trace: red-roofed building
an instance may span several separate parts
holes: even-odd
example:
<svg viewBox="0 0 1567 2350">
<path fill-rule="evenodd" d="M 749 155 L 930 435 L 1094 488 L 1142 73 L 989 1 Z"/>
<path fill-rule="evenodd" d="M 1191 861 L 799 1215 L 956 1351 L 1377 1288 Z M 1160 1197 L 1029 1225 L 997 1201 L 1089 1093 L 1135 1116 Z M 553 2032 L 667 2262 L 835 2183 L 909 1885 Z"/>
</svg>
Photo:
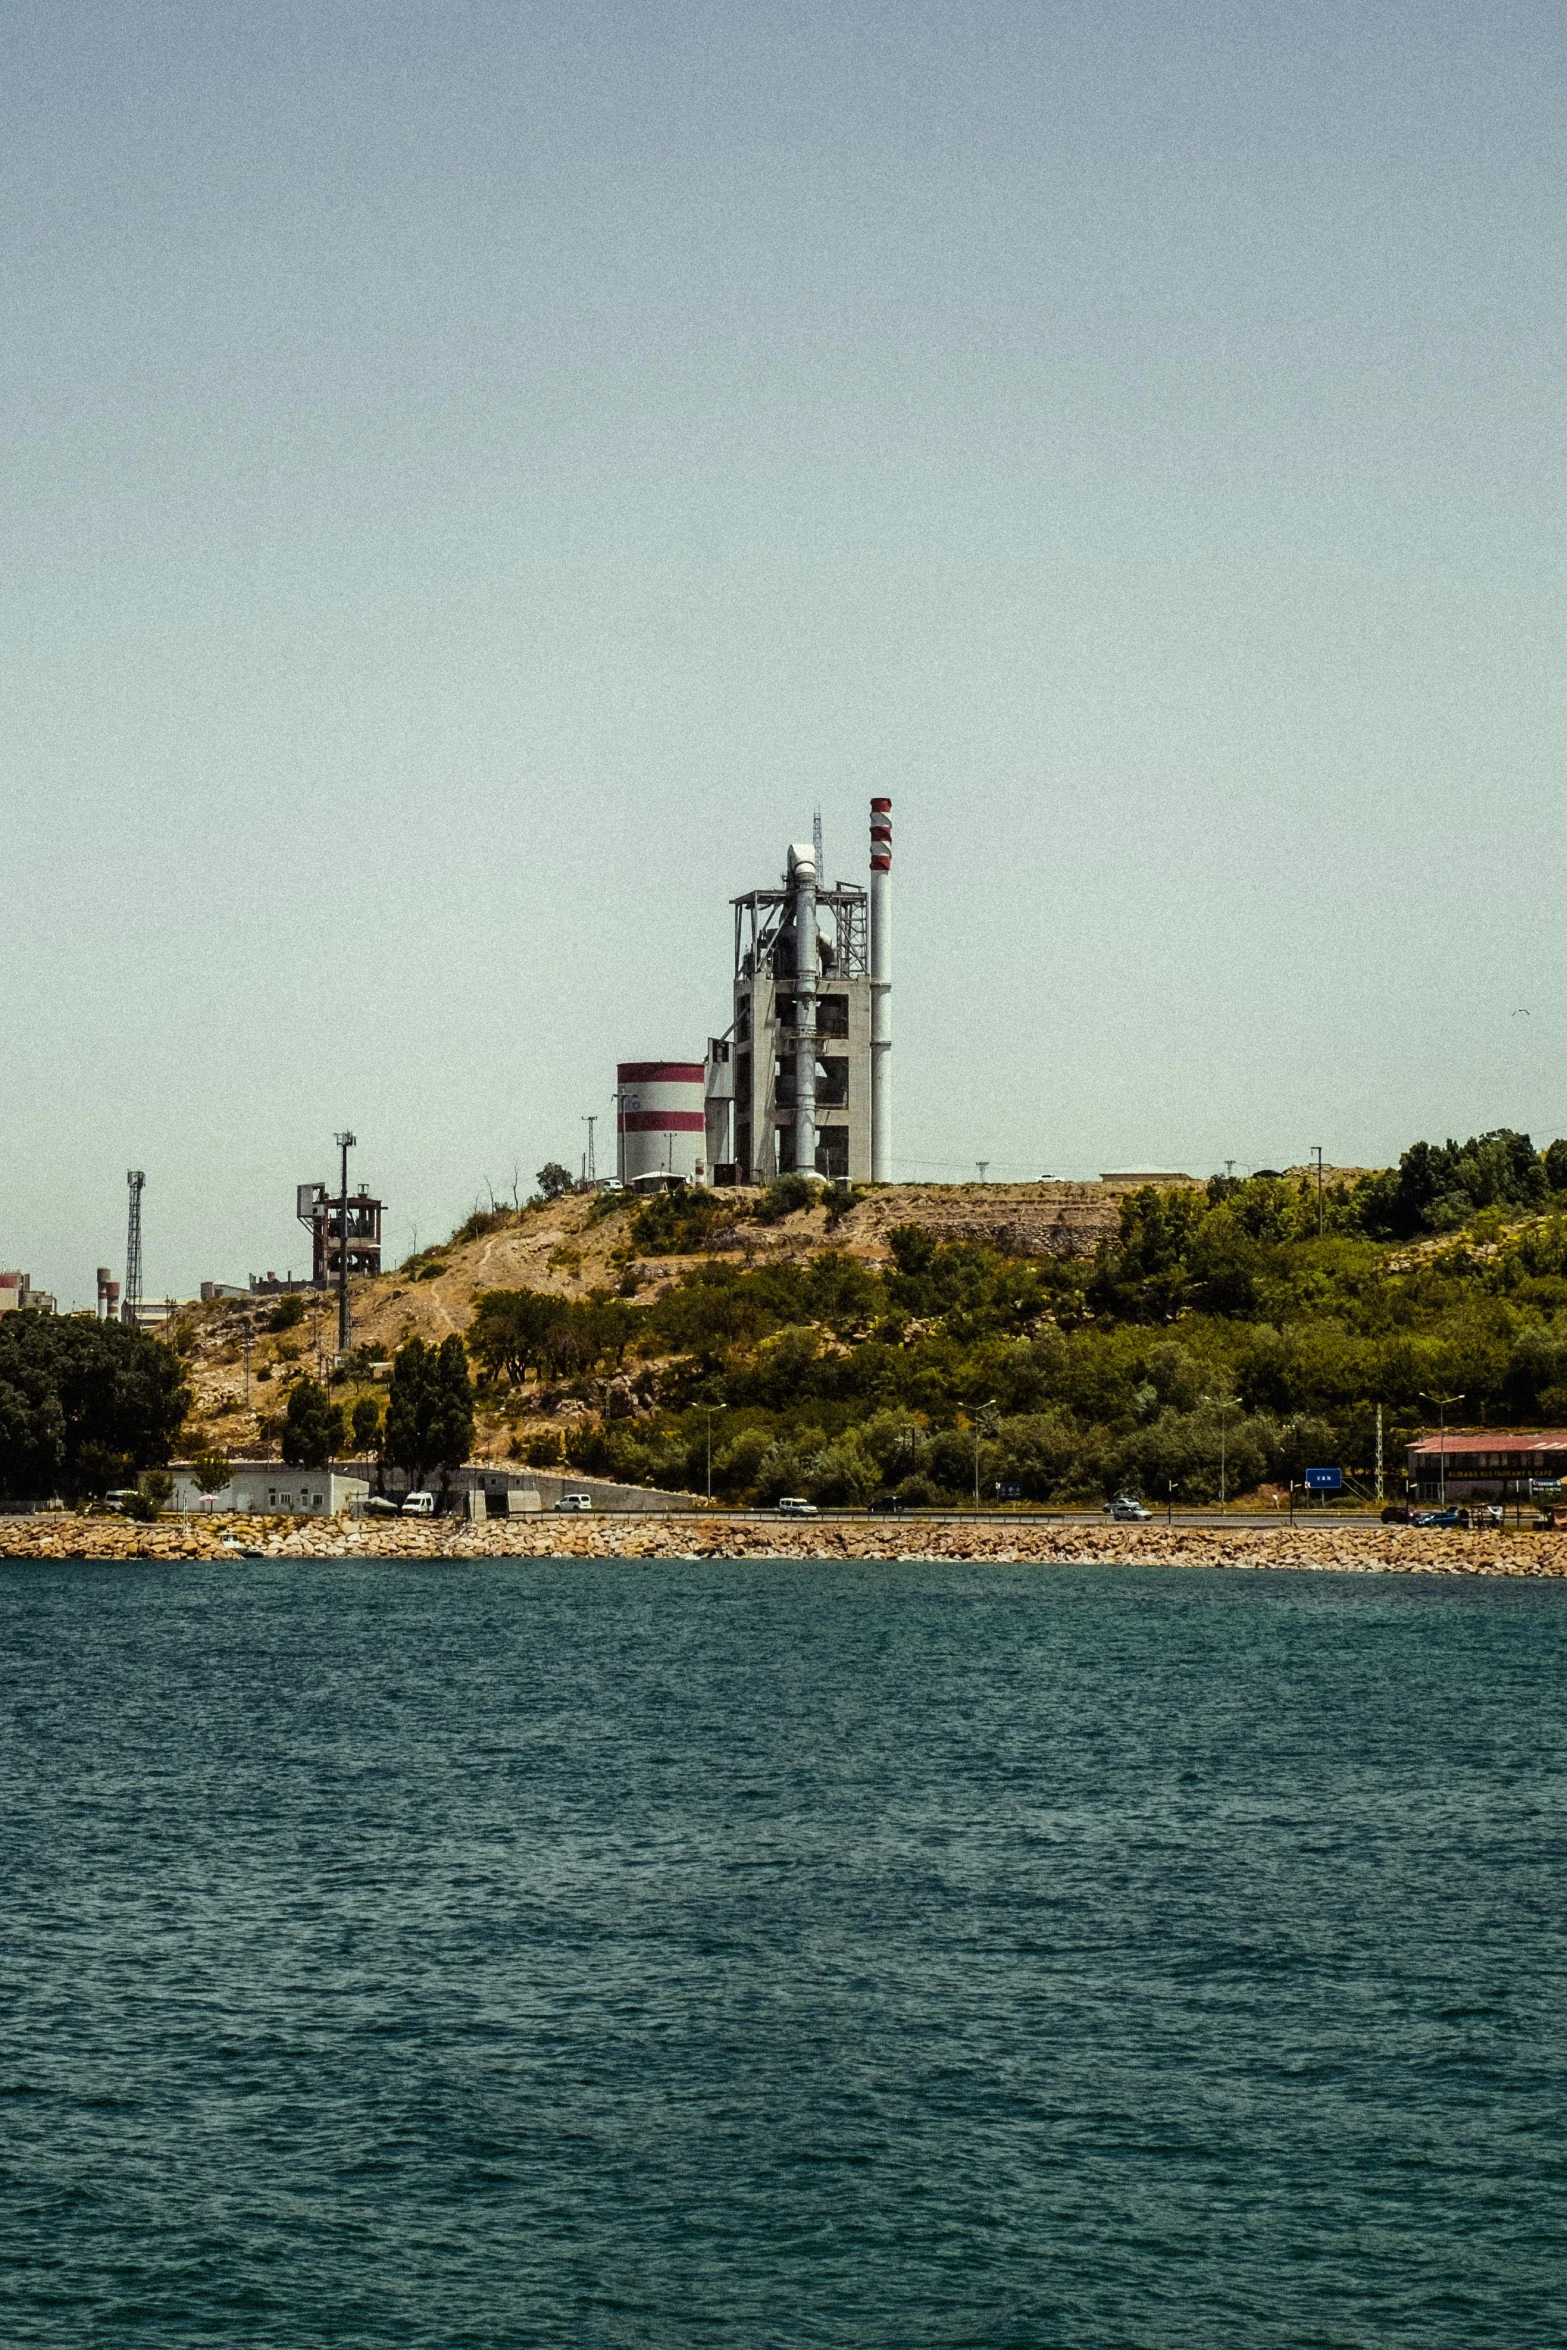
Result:
<svg viewBox="0 0 1567 2350">
<path fill-rule="evenodd" d="M 1514 1496 L 1527 1491 L 1531 1483 L 1567 1480 L 1567 1430 L 1484 1430 L 1451 1430 L 1421 1439 L 1407 1448 L 1407 1463 L 1410 1500 L 1436 1500 L 1444 1490 L 1449 1501 L 1481 1496 Z"/>
</svg>

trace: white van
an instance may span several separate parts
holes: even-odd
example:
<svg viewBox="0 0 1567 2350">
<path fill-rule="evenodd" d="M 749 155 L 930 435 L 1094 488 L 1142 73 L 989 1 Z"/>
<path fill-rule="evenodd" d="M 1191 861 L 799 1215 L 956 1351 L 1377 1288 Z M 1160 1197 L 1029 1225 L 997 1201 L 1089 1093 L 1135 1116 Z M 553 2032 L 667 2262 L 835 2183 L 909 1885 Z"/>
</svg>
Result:
<svg viewBox="0 0 1567 2350">
<path fill-rule="evenodd" d="M 432 1517 L 436 1512 L 436 1495 L 428 1489 L 409 1492 L 403 1501 L 400 1514 L 409 1516 Z"/>
<path fill-rule="evenodd" d="M 593 1511 L 594 1505 L 591 1495 L 585 1492 L 567 1492 L 562 1494 L 553 1507 L 556 1513 L 588 1513 Z"/>
</svg>

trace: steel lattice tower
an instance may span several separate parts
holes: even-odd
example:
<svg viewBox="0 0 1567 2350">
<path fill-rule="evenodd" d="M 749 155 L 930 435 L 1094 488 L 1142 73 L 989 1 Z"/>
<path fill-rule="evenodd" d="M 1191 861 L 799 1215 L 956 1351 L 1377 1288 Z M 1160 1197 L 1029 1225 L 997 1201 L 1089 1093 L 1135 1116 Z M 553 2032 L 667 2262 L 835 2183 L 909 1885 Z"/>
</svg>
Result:
<svg viewBox="0 0 1567 2350">
<path fill-rule="evenodd" d="M 121 1306 L 121 1323 L 133 1328 L 138 1325 L 142 1286 L 142 1248 L 141 1209 L 145 1175 L 142 1170 L 127 1171 L 127 1181 L 129 1194 L 126 1280 Z"/>
</svg>

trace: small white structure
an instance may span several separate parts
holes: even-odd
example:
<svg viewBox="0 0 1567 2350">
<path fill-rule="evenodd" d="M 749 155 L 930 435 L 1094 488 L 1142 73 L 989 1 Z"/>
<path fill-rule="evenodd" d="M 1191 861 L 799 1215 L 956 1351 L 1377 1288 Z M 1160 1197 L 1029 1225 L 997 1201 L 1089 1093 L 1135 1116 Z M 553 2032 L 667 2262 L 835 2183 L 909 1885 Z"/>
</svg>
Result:
<svg viewBox="0 0 1567 2350">
<path fill-rule="evenodd" d="M 511 1516 L 537 1514 L 543 1509 L 540 1492 L 534 1488 L 509 1487 L 503 1492 L 491 1493 L 481 1484 L 472 1484 L 462 1496 L 462 1512 L 470 1519 L 485 1519 L 492 1515 Z"/>
<path fill-rule="evenodd" d="M 235 1464 L 228 1484 L 209 1496 L 199 1492 L 189 1465 L 175 1467 L 172 1507 L 180 1512 L 258 1514 L 333 1515 L 363 1504 L 369 1493 L 368 1481 L 332 1470 L 292 1469 L 280 1464 Z"/>
</svg>

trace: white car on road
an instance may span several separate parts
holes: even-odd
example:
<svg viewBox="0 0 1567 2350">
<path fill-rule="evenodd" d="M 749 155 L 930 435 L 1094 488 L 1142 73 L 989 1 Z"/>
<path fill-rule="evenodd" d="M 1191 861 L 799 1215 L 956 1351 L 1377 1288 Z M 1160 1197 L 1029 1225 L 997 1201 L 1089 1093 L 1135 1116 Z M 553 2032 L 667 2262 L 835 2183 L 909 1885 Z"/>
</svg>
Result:
<svg viewBox="0 0 1567 2350">
<path fill-rule="evenodd" d="M 1106 1502 L 1104 1512 L 1114 1520 L 1129 1522 L 1143 1522 L 1151 1519 L 1152 1513 L 1133 1497 L 1123 1495 Z"/>
</svg>

